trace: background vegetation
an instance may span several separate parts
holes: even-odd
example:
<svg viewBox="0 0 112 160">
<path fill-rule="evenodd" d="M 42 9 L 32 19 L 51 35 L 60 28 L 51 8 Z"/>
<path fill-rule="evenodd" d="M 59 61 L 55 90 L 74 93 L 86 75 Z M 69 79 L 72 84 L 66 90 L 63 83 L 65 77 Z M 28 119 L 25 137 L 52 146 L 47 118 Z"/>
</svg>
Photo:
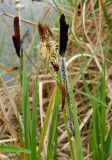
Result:
<svg viewBox="0 0 112 160">
<path fill-rule="evenodd" d="M 59 18 L 62 12 L 65 14 L 69 27 L 69 37 L 66 55 L 66 64 L 68 71 L 68 76 L 70 85 L 73 110 L 73 115 L 76 133 L 74 138 L 67 132 L 66 121 L 66 115 L 63 110 L 63 113 L 60 105 L 61 101 L 61 96 L 60 89 L 56 84 L 57 79 L 52 74 L 52 70 L 42 61 L 39 49 L 39 37 L 35 20 L 33 17 L 27 25 L 32 26 L 33 34 L 28 43 L 24 48 L 24 62 L 23 69 L 12 71 L 13 64 L 19 66 L 21 69 L 20 59 L 16 56 L 9 56 L 12 65 L 4 64 L 2 57 L 4 54 L 5 38 L 10 35 L 5 31 L 0 38 L 0 53 L 1 59 L 0 68 L 1 66 L 0 75 L 0 145 L 0 155 L 2 159 L 19 159 L 23 160 L 30 159 L 34 160 L 38 159 L 55 160 L 66 160 L 70 159 L 83 160 L 81 159 L 87 160 L 91 159 L 96 160 L 111 160 L 112 158 L 112 110 L 111 111 L 112 103 L 112 76 L 111 72 L 112 68 L 112 50 L 111 46 L 112 38 L 112 12 L 111 14 L 112 6 L 112 2 L 109 0 L 75 0 L 69 0 L 63 1 L 59 0 L 55 1 L 53 0 L 52 3 L 45 13 L 40 22 L 49 24 L 53 32 L 55 39 L 59 45 Z M 1 13 L 2 16 L 9 18 L 13 24 L 13 17 L 11 20 L 12 15 L 8 15 Z M 24 30 L 22 30 L 22 26 L 27 24 L 23 22 L 21 28 L 22 35 L 24 34 Z"/>
</svg>

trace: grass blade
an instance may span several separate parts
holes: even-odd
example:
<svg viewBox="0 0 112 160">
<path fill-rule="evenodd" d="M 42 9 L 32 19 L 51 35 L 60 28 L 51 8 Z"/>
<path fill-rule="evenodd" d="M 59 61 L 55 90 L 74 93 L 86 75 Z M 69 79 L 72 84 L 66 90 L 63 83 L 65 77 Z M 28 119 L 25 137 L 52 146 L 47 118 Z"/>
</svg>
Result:
<svg viewBox="0 0 112 160">
<path fill-rule="evenodd" d="M 31 151 L 29 149 L 21 147 L 9 146 L 2 146 L 4 145 L 0 146 L 0 152 L 9 152 L 18 153 L 22 153 L 31 154 Z"/>
<path fill-rule="evenodd" d="M 31 136 L 31 158 L 32 160 L 36 160 L 36 134 L 37 120 L 37 113 L 38 99 L 38 83 L 37 79 L 35 83 L 34 96 L 34 102 L 33 106 L 32 119 L 32 124 L 31 129 L 32 127 Z"/>
<path fill-rule="evenodd" d="M 52 109 L 54 102 L 54 101 L 56 95 L 57 89 L 57 85 L 56 85 L 53 91 L 49 104 L 48 109 L 46 115 L 46 119 L 45 117 L 43 128 L 41 134 L 40 141 L 38 149 L 38 153 L 40 156 L 43 146 L 45 137 L 48 126 L 50 119 L 50 117 L 52 113 Z"/>
<path fill-rule="evenodd" d="M 56 94 L 54 106 L 52 117 L 50 129 L 49 139 L 48 143 L 47 154 L 47 160 L 52 159 L 56 159 L 57 157 L 57 153 L 56 155 L 57 151 L 57 147 L 56 149 L 57 143 L 57 137 L 56 139 L 57 135 L 57 129 L 58 125 L 57 127 L 58 123 L 58 113 L 60 102 L 60 92 L 58 87 Z"/>
<path fill-rule="evenodd" d="M 30 148 L 30 115 L 29 106 L 29 102 L 28 87 L 28 81 L 26 67 L 24 63 L 23 70 L 23 74 L 22 89 L 22 95 L 23 109 L 24 123 L 24 133 L 25 143 L 25 147 Z"/>
<path fill-rule="evenodd" d="M 110 31 L 112 30 L 112 24 L 107 12 L 106 5 L 104 0 L 99 0 L 99 2 L 101 5 L 104 15 L 106 22 Z"/>
<path fill-rule="evenodd" d="M 77 109 L 75 103 L 74 97 L 72 93 L 71 95 L 72 105 L 71 109 L 73 117 L 75 129 L 75 139 L 76 145 L 75 143 L 74 146 L 75 148 L 75 144 L 76 146 L 75 150 L 76 149 L 75 159 L 78 160 L 83 160 L 84 159 L 83 154 L 83 150 L 81 136 L 80 134 L 79 125 L 77 113 Z"/>
</svg>

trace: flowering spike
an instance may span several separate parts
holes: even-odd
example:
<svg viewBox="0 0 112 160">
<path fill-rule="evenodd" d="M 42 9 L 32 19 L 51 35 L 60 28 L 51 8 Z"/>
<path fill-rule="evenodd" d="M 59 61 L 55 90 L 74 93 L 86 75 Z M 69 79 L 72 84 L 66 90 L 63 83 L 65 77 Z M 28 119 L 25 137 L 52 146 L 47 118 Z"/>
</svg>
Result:
<svg viewBox="0 0 112 160">
<path fill-rule="evenodd" d="M 51 31 L 49 27 L 46 25 L 42 25 L 40 22 L 38 25 L 38 29 L 40 37 L 42 41 L 40 47 L 41 57 L 42 55 L 43 60 L 52 66 L 55 72 L 56 70 L 56 73 L 59 69 L 58 60 L 58 51 L 56 42 L 53 40 L 53 36 Z"/>
<path fill-rule="evenodd" d="M 66 89 L 64 83 L 61 84 L 61 88 L 62 100 L 62 112 L 64 109 L 65 103 L 66 93 Z"/>
<path fill-rule="evenodd" d="M 66 23 L 64 14 L 62 14 L 60 18 L 60 49 L 59 54 L 62 56 L 64 56 L 67 45 L 68 37 L 68 33 L 67 35 L 69 25 L 67 24 Z"/>
<path fill-rule="evenodd" d="M 15 49 L 18 57 L 20 58 L 21 57 L 20 54 L 21 41 L 20 40 L 20 34 L 19 21 L 19 17 L 15 17 L 14 20 L 14 32 L 12 37 Z"/>
</svg>

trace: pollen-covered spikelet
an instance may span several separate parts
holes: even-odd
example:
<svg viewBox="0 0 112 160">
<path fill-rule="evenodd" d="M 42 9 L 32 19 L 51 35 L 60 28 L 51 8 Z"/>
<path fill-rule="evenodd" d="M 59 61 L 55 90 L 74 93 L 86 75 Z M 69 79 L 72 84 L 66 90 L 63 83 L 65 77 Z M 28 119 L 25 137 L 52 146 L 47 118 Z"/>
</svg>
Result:
<svg viewBox="0 0 112 160">
<path fill-rule="evenodd" d="M 40 49 L 41 55 L 45 62 L 51 65 L 55 71 L 58 71 L 59 70 L 58 57 L 58 48 L 56 43 L 53 39 L 53 36 L 51 31 L 47 25 L 45 25 L 43 26 L 40 22 L 38 25 L 39 34 L 41 38 L 42 41 L 40 45 Z"/>
</svg>

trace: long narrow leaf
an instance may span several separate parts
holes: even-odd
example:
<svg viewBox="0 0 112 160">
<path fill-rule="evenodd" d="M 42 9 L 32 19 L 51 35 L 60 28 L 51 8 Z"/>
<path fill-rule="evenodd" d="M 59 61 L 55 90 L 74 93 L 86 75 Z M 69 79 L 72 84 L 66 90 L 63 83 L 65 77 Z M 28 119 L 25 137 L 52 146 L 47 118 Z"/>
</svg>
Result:
<svg viewBox="0 0 112 160">
<path fill-rule="evenodd" d="M 24 123 L 24 133 L 25 143 L 25 147 L 30 148 L 30 136 L 29 138 L 30 134 L 30 118 L 29 103 L 28 88 L 28 81 L 26 67 L 24 63 L 23 71 L 23 75 L 22 88 L 22 94 L 23 108 Z"/>
<path fill-rule="evenodd" d="M 57 143 L 56 140 L 57 142 L 56 138 L 57 136 L 57 132 L 58 118 L 58 113 L 60 102 L 60 93 L 59 89 L 57 89 L 55 101 L 54 106 L 52 117 L 50 130 L 49 139 L 48 146 L 47 151 L 48 149 L 47 154 L 47 160 L 52 159 L 54 159 L 55 158 L 56 160 L 56 155 L 57 157 L 56 152 L 57 148 L 55 148 L 55 144 L 57 147 Z M 53 156 L 54 154 L 54 147 L 55 149 L 55 157 Z M 55 143 L 56 142 L 56 145 Z"/>
<path fill-rule="evenodd" d="M 51 114 L 52 112 L 52 108 L 54 103 L 55 95 L 56 97 L 57 86 L 55 86 L 55 87 L 52 94 L 49 104 L 48 109 L 46 115 L 46 119 L 45 117 L 43 128 L 41 134 L 40 141 L 38 149 L 38 153 L 40 156 L 40 152 L 41 153 L 44 142 L 45 137 L 48 126 L 50 119 Z"/>
<path fill-rule="evenodd" d="M 34 102 L 33 107 L 32 120 L 32 124 L 31 139 L 31 158 L 32 160 L 36 160 L 36 134 L 37 120 L 37 113 L 38 99 L 38 81 L 36 80 L 34 92 Z"/>
<path fill-rule="evenodd" d="M 0 146 L 0 152 L 7 152 L 20 153 L 24 153 L 31 154 L 31 151 L 29 149 L 20 147 L 10 146 L 2 146 L 4 145 Z"/>
</svg>

